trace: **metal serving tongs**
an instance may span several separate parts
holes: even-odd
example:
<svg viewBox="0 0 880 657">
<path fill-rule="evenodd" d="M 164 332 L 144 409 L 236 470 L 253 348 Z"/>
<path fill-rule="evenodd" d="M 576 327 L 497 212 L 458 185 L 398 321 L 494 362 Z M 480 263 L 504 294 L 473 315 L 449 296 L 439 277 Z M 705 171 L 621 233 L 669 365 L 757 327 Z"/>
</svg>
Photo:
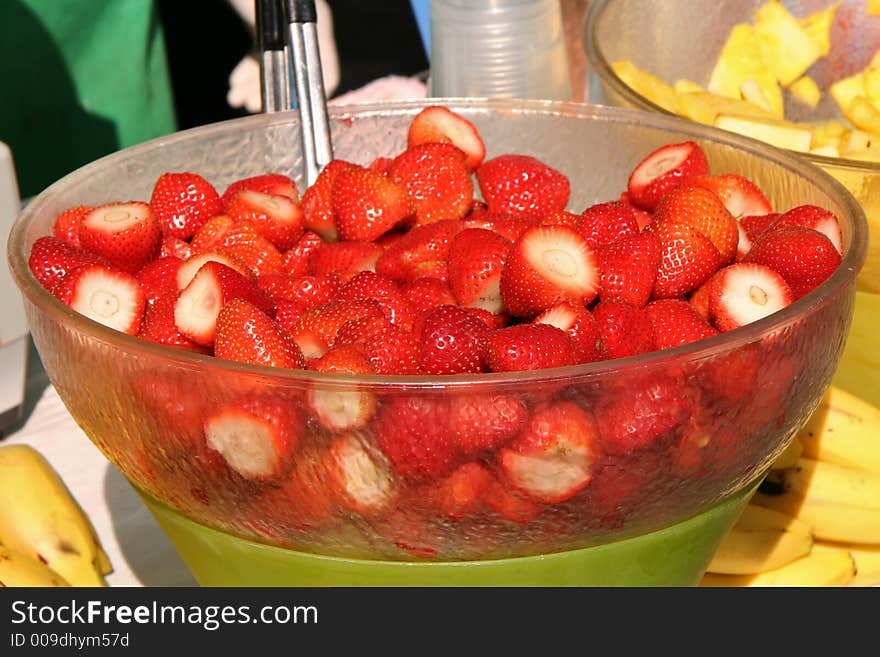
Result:
<svg viewBox="0 0 880 657">
<path fill-rule="evenodd" d="M 294 97 L 289 93 L 291 74 L 294 85 L 296 105 L 299 109 L 301 137 L 307 187 L 311 186 L 324 166 L 333 159 L 333 155 L 317 32 L 317 13 L 314 0 L 257 0 L 258 31 L 266 36 L 260 36 L 261 48 L 276 47 L 274 52 L 263 49 L 261 69 L 264 111 L 275 111 L 272 107 L 278 107 L 276 92 L 282 93 L 286 82 L 289 94 L 283 108 L 289 108 Z M 287 50 L 286 62 L 276 56 L 279 46 Z M 275 36 L 279 31 L 286 36 L 283 47 Z M 281 27 L 282 19 L 287 29 Z M 264 64 L 271 59 L 271 65 Z"/>
</svg>

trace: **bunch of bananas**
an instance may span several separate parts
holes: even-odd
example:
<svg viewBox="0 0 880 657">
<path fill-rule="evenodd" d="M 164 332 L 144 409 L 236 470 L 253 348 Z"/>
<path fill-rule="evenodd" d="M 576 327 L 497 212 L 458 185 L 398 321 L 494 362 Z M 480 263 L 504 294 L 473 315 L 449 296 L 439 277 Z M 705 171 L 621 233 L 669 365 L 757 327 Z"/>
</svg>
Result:
<svg viewBox="0 0 880 657">
<path fill-rule="evenodd" d="M 88 518 L 72 496 L 51 464 L 36 450 L 26 445 L 0 445 L 0 586 L 14 587 L 33 586 L 106 586 L 104 576 L 112 571 L 112 567 Z"/>
<path fill-rule="evenodd" d="M 808 422 L 777 461 L 737 523 L 719 547 L 700 586 L 880 586 L 880 409 L 839 388 L 831 386 Z"/>
</svg>

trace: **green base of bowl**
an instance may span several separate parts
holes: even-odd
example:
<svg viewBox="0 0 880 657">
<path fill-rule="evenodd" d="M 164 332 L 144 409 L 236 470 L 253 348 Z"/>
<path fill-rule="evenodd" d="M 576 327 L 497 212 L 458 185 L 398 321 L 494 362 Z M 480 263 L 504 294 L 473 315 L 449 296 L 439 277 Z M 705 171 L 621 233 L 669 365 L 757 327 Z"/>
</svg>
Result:
<svg viewBox="0 0 880 657">
<path fill-rule="evenodd" d="M 295 587 L 380 586 L 692 586 L 698 583 L 718 546 L 737 519 L 756 488 L 757 483 L 706 512 L 673 526 L 641 536 L 593 547 L 544 555 L 494 560 L 454 562 L 406 562 L 362 560 L 324 556 L 274 547 L 235 537 L 193 522 L 140 491 L 146 504 L 201 586 L 290 586 Z"/>
</svg>

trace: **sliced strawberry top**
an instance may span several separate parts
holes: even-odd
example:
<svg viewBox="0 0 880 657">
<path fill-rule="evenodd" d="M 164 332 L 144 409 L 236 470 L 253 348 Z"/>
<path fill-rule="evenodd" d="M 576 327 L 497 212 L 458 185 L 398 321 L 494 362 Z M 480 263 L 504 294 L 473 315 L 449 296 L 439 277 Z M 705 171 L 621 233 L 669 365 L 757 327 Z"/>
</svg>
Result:
<svg viewBox="0 0 880 657">
<path fill-rule="evenodd" d="M 53 225 L 53 232 L 54 236 L 74 246 L 80 247 L 79 234 L 79 227 L 84 217 L 91 212 L 93 206 L 76 206 L 63 211 L 57 216 Z"/>
<path fill-rule="evenodd" d="M 250 190 L 265 194 L 285 196 L 297 204 L 301 198 L 295 183 L 290 177 L 279 173 L 268 173 L 254 176 L 232 182 L 222 196 L 223 205 L 226 209 L 230 201 L 239 191 Z"/>
<path fill-rule="evenodd" d="M 101 262 L 107 264 L 105 260 L 96 254 L 79 247 L 74 246 L 67 242 L 53 236 L 45 236 L 37 239 L 32 246 L 29 258 L 29 267 L 31 271 L 43 287 L 52 292 L 63 278 L 72 271 L 82 265 Z"/>
<path fill-rule="evenodd" d="M 156 256 L 159 250 L 162 238 L 160 226 L 149 204 L 139 202 L 106 204 L 96 207 L 82 218 L 79 228 L 80 246 L 101 256 L 117 268 L 130 273 L 136 272 Z"/>
<path fill-rule="evenodd" d="M 636 166 L 628 181 L 628 200 L 638 207 L 652 213 L 664 195 L 684 182 L 697 176 L 708 174 L 709 168 L 705 153 L 699 145 L 691 141 L 662 146 L 651 153 Z"/>
<path fill-rule="evenodd" d="M 477 129 L 472 122 L 449 109 L 441 106 L 429 106 L 420 111 L 413 119 L 408 130 L 407 140 L 410 147 L 431 142 L 451 143 L 465 153 L 468 168 L 472 171 L 477 169 L 484 159 L 486 151 L 485 145 Z"/>
</svg>

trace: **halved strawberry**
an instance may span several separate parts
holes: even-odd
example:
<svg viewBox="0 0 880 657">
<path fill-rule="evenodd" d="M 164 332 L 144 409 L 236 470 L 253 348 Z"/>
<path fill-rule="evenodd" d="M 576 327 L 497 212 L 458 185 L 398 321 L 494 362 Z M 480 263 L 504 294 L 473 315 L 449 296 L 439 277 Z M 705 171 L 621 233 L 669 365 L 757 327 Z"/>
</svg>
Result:
<svg viewBox="0 0 880 657">
<path fill-rule="evenodd" d="M 451 241 L 457 233 L 465 228 L 463 222 L 446 220 L 414 228 L 388 247 L 375 263 L 375 271 L 399 283 L 406 283 L 424 276 L 448 279 L 447 260 Z"/>
<path fill-rule="evenodd" d="M 405 189 L 412 204 L 415 225 L 423 225 L 442 220 L 457 220 L 463 218 L 471 209 L 474 187 L 466 162 L 465 154 L 452 144 L 431 142 L 410 147 L 395 158 L 389 166 L 387 176 Z"/>
<path fill-rule="evenodd" d="M 331 199 L 331 189 L 336 176 L 342 171 L 358 167 L 354 164 L 343 160 L 335 159 L 325 165 L 312 185 L 303 194 L 301 204 L 304 216 L 304 224 L 306 229 L 313 231 L 322 237 L 325 241 L 334 242 L 338 239 L 338 234 Z"/>
<path fill-rule="evenodd" d="M 214 357 L 251 364 L 273 367 L 300 369 L 304 367 L 304 359 L 300 350 L 287 331 L 259 307 L 243 298 L 238 297 L 226 302 L 222 307 L 216 319 L 216 335 L 214 343 Z M 186 289 L 180 295 L 186 294 Z"/>
<path fill-rule="evenodd" d="M 259 234 L 268 240 L 280 251 L 284 251 L 292 247 L 304 232 L 304 219 L 302 210 L 297 202 L 286 196 L 266 194 L 247 189 L 243 189 L 230 198 L 225 208 L 225 213 L 237 223 L 250 222 Z"/>
<path fill-rule="evenodd" d="M 624 302 L 604 301 L 596 305 L 591 311 L 598 324 L 602 348 L 603 359 L 622 358 L 656 350 L 656 343 L 650 318 L 644 309 Z"/>
<path fill-rule="evenodd" d="M 130 274 L 103 264 L 92 263 L 83 265 L 72 271 L 59 282 L 53 293 L 60 301 L 79 313 L 106 326 L 130 335 L 137 335 L 143 321 L 146 305 L 146 297 L 137 280 Z"/>
<path fill-rule="evenodd" d="M 84 217 L 94 209 L 93 206 L 83 206 L 85 205 L 68 208 L 61 212 L 56 218 L 53 224 L 53 235 L 59 239 L 77 247 L 80 247 L 79 232 L 79 227 Z"/>
<path fill-rule="evenodd" d="M 238 180 L 230 184 L 221 197 L 225 209 L 231 200 L 239 191 L 246 190 L 255 191 L 264 194 L 285 196 L 296 203 L 301 199 L 295 183 L 289 176 L 278 173 L 266 173 Z"/>
<path fill-rule="evenodd" d="M 520 324 L 489 332 L 482 341 L 481 353 L 483 360 L 491 372 L 522 371 L 573 365 L 577 363 L 575 348 L 570 337 L 562 330 L 548 324 Z"/>
<path fill-rule="evenodd" d="M 209 261 L 202 266 L 190 282 L 181 292 L 176 301 L 174 313 L 175 324 L 181 333 L 198 344 L 208 346 L 214 345 L 219 313 L 224 306 L 233 299 L 239 298 L 244 299 L 258 306 L 262 312 L 273 311 L 274 305 L 270 297 L 237 271 L 219 262 Z"/>
<path fill-rule="evenodd" d="M 837 268 L 841 261 L 841 255 L 827 236 L 815 230 L 802 226 L 787 226 L 777 229 L 773 229 L 764 234 L 752 248 L 744 261 L 764 265 L 780 274 L 791 288 L 793 302 L 823 283 Z"/>
<path fill-rule="evenodd" d="M 129 273 L 134 273 L 155 257 L 160 247 L 162 236 L 159 224 L 148 204 L 139 202 L 111 203 L 96 207 L 82 218 L 79 229 L 80 246 L 103 257 L 113 266 Z"/>
<path fill-rule="evenodd" d="M 293 246 L 282 254 L 283 259 L 282 263 L 285 272 L 292 276 L 301 276 L 309 273 L 309 258 L 311 253 L 326 242 L 316 233 L 310 230 L 306 230 Z"/>
<path fill-rule="evenodd" d="M 333 439 L 329 446 L 327 470 L 332 489 L 337 493 L 340 503 L 346 508 L 357 513 L 367 515 L 376 515 L 392 508 L 400 492 L 399 486 L 392 473 L 388 460 L 365 439 L 353 433 L 347 433 Z"/>
<path fill-rule="evenodd" d="M 721 331 L 731 330 L 765 317 L 789 305 L 793 300 L 791 290 L 781 275 L 768 267 L 751 262 L 744 262 L 728 266 L 720 270 L 713 276 L 709 299 L 709 311 L 712 322 Z"/>
<path fill-rule="evenodd" d="M 570 338 L 575 349 L 576 363 L 587 363 L 600 360 L 602 356 L 601 337 L 597 321 L 587 308 L 566 302 L 562 302 L 553 306 L 535 318 L 532 323 L 539 324 L 548 324 L 566 332 Z"/>
<path fill-rule="evenodd" d="M 692 140 L 680 143 L 665 145 L 652 152 L 635 167 L 628 180 L 627 190 L 630 202 L 640 208 L 649 212 L 653 212 L 664 195 L 684 182 L 697 176 L 708 174 L 709 170 L 708 161 L 702 148 Z"/>
<path fill-rule="evenodd" d="M 73 270 L 86 264 L 99 263 L 107 264 L 105 260 L 99 256 L 82 248 L 74 246 L 54 236 L 43 236 L 36 239 L 32 246 L 28 262 L 30 270 L 41 285 L 50 292 L 54 291 L 62 279 Z"/>
<path fill-rule="evenodd" d="M 406 330 L 410 330 L 416 315 L 415 309 L 404 297 L 401 291 L 391 279 L 371 271 L 364 271 L 357 274 L 342 286 L 337 295 L 338 299 L 351 301 L 356 300 L 374 300 L 379 304 L 388 320 L 393 324 Z"/>
<path fill-rule="evenodd" d="M 454 521 L 459 521 L 472 515 L 481 509 L 484 494 L 493 479 L 492 475 L 486 467 L 476 462 L 469 462 L 460 466 L 447 476 L 430 484 L 420 491 L 420 503 L 437 510 L 444 517 Z"/>
<path fill-rule="evenodd" d="M 169 172 L 161 175 L 157 180 L 152 191 L 150 204 L 164 234 L 178 237 L 185 240 L 191 238 L 204 222 L 223 211 L 223 203 L 214 186 L 202 176 L 189 172 Z"/>
<path fill-rule="evenodd" d="M 339 237 L 345 240 L 373 241 L 403 222 L 413 214 L 413 207 L 405 186 L 399 184 L 383 174 L 367 169 L 358 167 L 344 170 L 338 173 L 331 186 L 330 199 Z"/>
<path fill-rule="evenodd" d="M 421 346 L 420 369 L 427 374 L 447 374 L 478 373 L 486 370 L 480 355 L 481 340 L 491 331 L 486 325 L 462 308 L 455 306 L 441 306 L 428 312 L 421 325 L 420 338 Z"/>
<path fill-rule="evenodd" d="M 189 242 L 190 246 L 195 252 L 199 252 L 216 247 L 221 247 L 223 242 L 223 237 L 236 222 L 229 215 L 223 214 L 219 214 L 207 220 L 196 232 Z"/>
<path fill-rule="evenodd" d="M 543 224 L 552 225 L 538 220 L 536 217 L 528 215 L 516 215 L 500 212 L 491 212 L 487 210 L 473 210 L 462 222 L 465 228 L 480 228 L 492 231 L 513 242 L 517 240 L 527 228 Z M 558 213 L 551 213 L 546 216 L 551 216 Z"/>
<path fill-rule="evenodd" d="M 372 242 L 364 241 L 346 241 L 340 242 L 326 243 L 318 246 L 309 253 L 309 273 L 313 275 L 330 274 L 336 274 L 343 283 L 361 271 L 376 271 L 377 262 L 383 254 L 382 247 Z"/>
<path fill-rule="evenodd" d="M 660 299 L 650 303 L 644 308 L 652 324 L 655 341 L 656 349 L 667 349 L 697 341 L 719 333 L 691 304 L 681 299 Z"/>
<path fill-rule="evenodd" d="M 618 199 L 619 202 L 623 203 L 631 208 L 638 225 L 640 231 L 644 230 L 645 226 L 649 224 L 653 218 L 652 213 L 638 207 L 632 203 L 629 193 L 625 191 L 623 191 Z"/>
<path fill-rule="evenodd" d="M 326 385 L 316 382 L 309 388 L 306 397 L 309 408 L 322 426 L 331 431 L 342 431 L 355 429 L 365 426 L 374 415 L 377 404 L 376 396 L 371 391 L 354 389 L 350 386 L 345 387 Z M 356 345 L 335 346 L 311 365 L 310 369 L 321 372 L 351 374 L 371 374 L 375 373 L 363 351 Z"/>
<path fill-rule="evenodd" d="M 721 263 L 721 256 L 713 243 L 689 224 L 665 221 L 651 223 L 645 230 L 653 232 L 659 238 L 661 258 L 652 294 L 654 298 L 677 298 L 700 286 L 717 270 Z"/>
<path fill-rule="evenodd" d="M 209 447 L 219 453 L 230 467 L 243 477 L 250 479 L 269 479 L 283 474 L 288 468 L 301 438 L 303 423 L 296 406 L 281 400 L 254 398 L 222 405 L 206 419 L 204 427 L 206 440 Z"/>
<path fill-rule="evenodd" d="M 543 513 L 544 507 L 518 490 L 509 488 L 497 479 L 493 477 L 483 495 L 485 505 L 506 520 L 512 521 L 521 524 L 527 523 Z"/>
<path fill-rule="evenodd" d="M 833 212 L 814 205 L 800 205 L 782 213 L 777 222 L 773 224 L 772 228 L 780 228 L 786 226 L 804 226 L 820 232 L 830 240 L 839 253 L 843 253 L 842 233 L 839 220 Z"/>
<path fill-rule="evenodd" d="M 478 458 L 496 450 L 510 441 L 520 432 L 528 417 L 528 412 L 525 404 L 518 398 L 507 393 L 488 393 L 460 394 L 455 395 L 450 399 L 449 418 L 449 430 L 453 436 L 456 448 L 464 459 Z"/>
<path fill-rule="evenodd" d="M 631 205 L 617 201 L 611 201 L 593 205 L 585 209 L 580 216 L 574 227 L 584 238 L 591 248 L 595 249 L 603 245 L 609 244 L 628 236 L 637 235 L 640 231 L 634 210 Z"/>
<path fill-rule="evenodd" d="M 143 339 L 180 349 L 202 353 L 209 353 L 210 349 L 199 345 L 180 333 L 174 322 L 174 309 L 179 290 L 171 289 L 158 298 L 147 308 L 142 326 L 138 335 Z"/>
<path fill-rule="evenodd" d="M 249 280 L 255 281 L 256 279 L 253 273 L 242 260 L 222 249 L 210 249 L 204 252 L 193 255 L 185 261 L 178 271 L 177 284 L 178 289 L 184 289 L 202 266 L 208 262 L 217 262 L 233 269 Z"/>
<path fill-rule="evenodd" d="M 481 193 L 487 204 L 490 211 L 514 214 L 525 214 L 539 217 L 557 211 L 565 210 L 570 196 L 570 183 L 565 175 L 536 158 L 528 155 L 516 154 L 505 154 L 483 162 L 476 170 L 476 176 Z"/>
<path fill-rule="evenodd" d="M 256 276 L 262 276 L 284 272 L 282 255 L 278 248 L 269 240 L 259 233 L 255 225 L 247 221 L 240 221 L 232 224 L 224 233 L 214 248 L 218 248 L 241 260 Z"/>
<path fill-rule="evenodd" d="M 621 301 L 640 307 L 648 302 L 652 294 L 661 259 L 661 244 L 659 238 L 653 233 L 648 231 L 625 237 L 612 243 L 603 245 L 596 250 L 596 257 L 600 274 L 598 295 L 601 301 Z"/>
<path fill-rule="evenodd" d="M 441 305 L 454 305 L 456 301 L 448 282 L 439 278 L 427 277 L 420 277 L 402 286 L 401 291 L 404 296 L 412 305 L 416 312 L 420 314 Z"/>
<path fill-rule="evenodd" d="M 164 235 L 160 247 L 158 257 L 174 257 L 185 260 L 191 257 L 194 253 L 190 243 L 178 237 L 170 235 Z"/>
<path fill-rule="evenodd" d="M 574 229 L 564 226 L 537 226 L 526 230 L 514 244 L 506 260 L 501 274 L 500 289 L 505 308 L 511 315 L 528 318 L 533 317 L 558 302 L 566 300 L 576 304 L 586 305 L 596 297 L 599 285 L 599 272 L 595 254 L 583 238 Z"/>
<path fill-rule="evenodd" d="M 654 213 L 654 223 L 668 222 L 688 224 L 713 243 L 720 255 L 722 265 L 732 262 L 737 252 L 739 233 L 736 220 L 713 191 L 697 185 L 684 184 L 667 193 L 658 204 Z"/>
<path fill-rule="evenodd" d="M 453 239 L 450 246 L 447 264 L 449 276 L 449 285 L 458 304 L 465 307 L 481 308 L 493 313 L 501 312 L 504 308 L 500 288 L 501 272 L 512 245 L 511 241 L 491 231 L 478 228 L 462 230 Z"/>
<path fill-rule="evenodd" d="M 424 108 L 413 119 L 408 129 L 407 142 L 409 147 L 431 142 L 450 143 L 462 150 L 465 154 L 468 168 L 473 171 L 482 163 L 486 151 L 484 143 L 473 123 L 459 114 L 445 107 L 436 105 Z"/>
<path fill-rule="evenodd" d="M 177 291 L 177 274 L 184 261 L 173 257 L 160 257 L 148 263 L 136 273 L 136 277 L 144 291 L 147 303 L 151 304 L 169 291 Z"/>
<path fill-rule="evenodd" d="M 367 166 L 368 169 L 387 175 L 389 168 L 394 159 L 384 156 L 377 156 Z"/>
<path fill-rule="evenodd" d="M 715 193 L 721 200 L 729 212 L 737 219 L 746 216 L 755 216 L 773 213 L 773 208 L 768 198 L 754 182 L 742 176 L 735 174 L 697 176 L 689 182 L 704 187 Z"/>
<path fill-rule="evenodd" d="M 509 446 L 500 450 L 498 460 L 505 479 L 513 486 L 538 502 L 554 504 L 571 498 L 590 483 L 595 465 L 601 454 L 598 429 L 593 414 L 568 401 L 559 401 L 547 404 L 535 410 L 523 430 Z"/>
</svg>

